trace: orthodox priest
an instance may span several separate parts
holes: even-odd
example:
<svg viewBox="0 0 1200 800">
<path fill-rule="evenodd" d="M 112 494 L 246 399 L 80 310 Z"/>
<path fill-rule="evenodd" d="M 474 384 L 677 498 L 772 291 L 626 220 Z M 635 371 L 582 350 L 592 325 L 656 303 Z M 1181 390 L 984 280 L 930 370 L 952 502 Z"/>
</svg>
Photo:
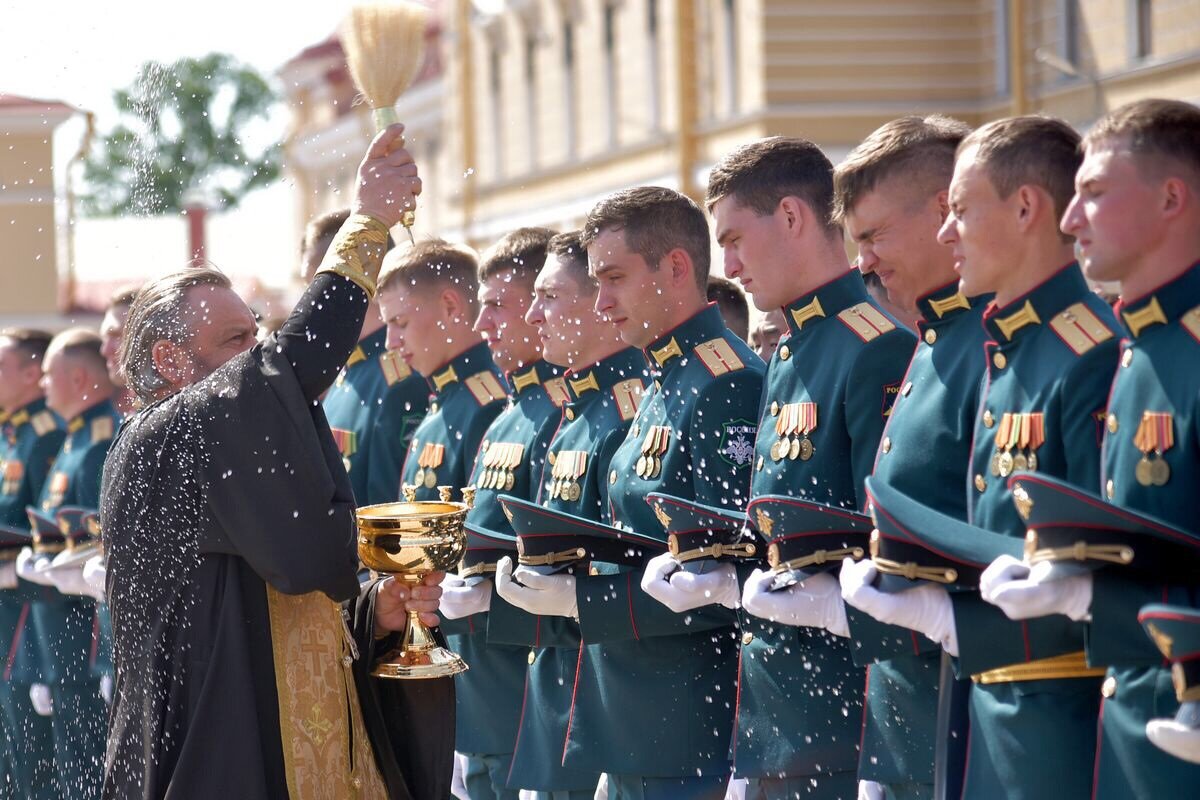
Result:
<svg viewBox="0 0 1200 800">
<path fill-rule="evenodd" d="M 219 271 L 196 267 L 160 278 L 143 288 L 131 308 L 121 352 L 122 371 L 146 407 L 123 425 L 105 465 L 100 509 L 108 558 L 107 591 L 113 620 L 116 689 L 105 762 L 104 798 L 423 798 L 448 796 L 453 740 L 453 681 L 378 681 L 368 677 L 375 652 L 402 628 L 409 607 L 436 625 L 440 573 L 410 591 L 391 580 L 358 587 L 352 491 L 318 399 L 332 383 L 356 345 L 390 228 L 412 205 L 422 185 L 398 125 L 376 136 L 358 170 L 352 216 L 342 227 L 313 281 L 281 330 L 258 344 L 254 317 Z"/>
</svg>

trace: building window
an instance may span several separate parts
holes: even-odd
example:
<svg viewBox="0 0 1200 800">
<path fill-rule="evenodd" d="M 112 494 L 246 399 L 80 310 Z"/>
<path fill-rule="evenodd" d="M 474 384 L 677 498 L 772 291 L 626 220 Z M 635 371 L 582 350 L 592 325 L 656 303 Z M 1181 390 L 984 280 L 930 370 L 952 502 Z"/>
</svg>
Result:
<svg viewBox="0 0 1200 800">
<path fill-rule="evenodd" d="M 996 33 L 995 42 L 995 62 L 996 66 L 995 83 L 997 95 L 1003 96 L 1008 94 L 1011 90 L 1010 81 L 1009 54 L 1010 46 L 1009 9 L 1007 0 L 995 0 L 993 14 Z"/>
<path fill-rule="evenodd" d="M 575 59 L 574 25 L 569 21 L 564 21 L 562 37 L 563 45 L 563 59 L 564 111 L 566 147 L 567 158 L 574 157 L 576 145 Z"/>
<path fill-rule="evenodd" d="M 606 116 L 608 128 L 607 133 L 607 139 L 610 146 L 616 145 L 618 137 L 617 77 L 616 64 L 615 41 L 615 21 L 616 7 L 610 3 L 605 5 L 603 17 L 603 67 L 605 82 L 605 97 L 607 112 Z"/>
<path fill-rule="evenodd" d="M 528 125 L 528 155 L 530 167 L 536 168 L 538 160 L 539 138 L 539 122 L 538 113 L 536 70 L 537 40 L 536 33 L 526 33 L 524 48 L 525 114 Z"/>
<path fill-rule="evenodd" d="M 489 54 L 490 104 L 491 116 L 491 137 L 493 152 L 494 173 L 497 178 L 502 178 L 505 172 L 504 165 L 503 130 L 504 116 L 502 105 L 502 62 L 500 48 L 497 44 L 492 44 Z"/>
<path fill-rule="evenodd" d="M 1061 21 L 1059 55 L 1071 66 L 1079 66 L 1079 0 L 1059 0 Z"/>
<path fill-rule="evenodd" d="M 1131 57 L 1136 60 L 1144 59 L 1152 55 L 1153 9 L 1152 0 L 1130 0 L 1131 7 L 1130 12 L 1133 18 L 1129 29 Z"/>
<path fill-rule="evenodd" d="M 735 4 L 735 0 L 722 0 L 723 25 L 724 35 L 724 62 L 725 108 L 727 115 L 732 116 L 736 114 L 738 109 L 738 49 L 737 45 L 739 33 Z"/>
<path fill-rule="evenodd" d="M 646 0 L 647 15 L 646 20 L 646 50 L 648 57 L 648 72 L 646 78 L 648 82 L 648 126 L 651 131 L 657 131 L 661 125 L 660 68 L 659 43 L 659 17 L 658 0 Z"/>
</svg>

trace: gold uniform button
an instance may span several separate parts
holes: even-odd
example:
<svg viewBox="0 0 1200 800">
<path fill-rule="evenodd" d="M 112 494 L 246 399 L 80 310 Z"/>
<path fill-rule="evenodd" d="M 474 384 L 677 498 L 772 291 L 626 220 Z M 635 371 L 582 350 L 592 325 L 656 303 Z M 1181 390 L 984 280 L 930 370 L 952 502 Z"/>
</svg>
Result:
<svg viewBox="0 0 1200 800">
<path fill-rule="evenodd" d="M 575 413 L 570 407 L 565 410 L 565 415 L 568 421 L 575 419 Z"/>
<path fill-rule="evenodd" d="M 1101 693 L 1104 698 L 1111 698 L 1115 696 L 1117 688 L 1117 683 L 1115 677 L 1110 675 L 1104 681 L 1101 688 Z"/>
<path fill-rule="evenodd" d="M 770 406 L 770 410 L 771 416 L 778 416 L 780 409 L 780 407 L 777 401 L 772 401 Z"/>
<path fill-rule="evenodd" d="M 1107 428 L 1110 433 L 1117 433 L 1119 427 L 1119 423 L 1115 413 L 1109 413 L 1107 417 Z"/>
<path fill-rule="evenodd" d="M 996 352 L 993 356 L 992 362 L 997 369 L 1004 369 L 1007 365 L 1007 358 L 1002 352 Z"/>
<path fill-rule="evenodd" d="M 609 477 L 609 481 L 610 485 L 616 484 L 617 479 L 617 473 L 615 470 L 611 470 Z"/>
<path fill-rule="evenodd" d="M 889 453 L 891 448 L 891 444 L 890 437 L 884 437 L 882 444 L 882 452 L 885 454 Z"/>
<path fill-rule="evenodd" d="M 995 423 L 995 418 L 990 409 L 984 411 L 983 418 L 983 424 L 989 429 L 993 427 Z"/>
<path fill-rule="evenodd" d="M 1115 491 L 1114 483 L 1112 479 L 1108 479 L 1105 490 L 1108 499 L 1113 499 Z"/>
<path fill-rule="evenodd" d="M 903 387 L 901 391 L 901 396 L 908 396 L 913 388 L 913 385 L 911 381 L 908 381 Z"/>
<path fill-rule="evenodd" d="M 1124 352 L 1121 359 L 1121 366 L 1125 368 L 1129 367 L 1132 362 L 1133 358 L 1133 353 L 1132 349 L 1128 348 Z"/>
<path fill-rule="evenodd" d="M 986 488 L 986 482 L 982 475 L 983 474 L 976 474 L 974 479 L 974 483 L 975 487 L 979 492 L 983 492 Z"/>
<path fill-rule="evenodd" d="M 936 330 L 931 329 L 927 329 L 924 335 L 924 338 L 927 344 L 932 346 L 936 342 L 937 338 Z"/>
<path fill-rule="evenodd" d="M 754 635 L 748 632 L 743 634 L 742 639 L 742 644 L 747 645 L 751 644 L 754 639 Z"/>
<path fill-rule="evenodd" d="M 779 347 L 779 356 L 781 360 L 785 361 L 790 359 L 791 353 L 790 348 L 784 344 Z"/>
</svg>

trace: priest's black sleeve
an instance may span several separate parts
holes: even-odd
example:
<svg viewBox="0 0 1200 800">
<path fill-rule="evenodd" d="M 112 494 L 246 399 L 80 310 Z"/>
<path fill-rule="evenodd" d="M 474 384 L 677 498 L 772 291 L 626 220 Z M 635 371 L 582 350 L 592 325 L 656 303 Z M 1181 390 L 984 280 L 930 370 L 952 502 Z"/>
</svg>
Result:
<svg viewBox="0 0 1200 800">
<path fill-rule="evenodd" d="M 358 342 L 368 304 L 367 295 L 359 286 L 346 278 L 333 273 L 318 273 L 276 336 L 279 349 L 291 365 L 296 379 L 306 399 L 313 403 L 331 386 Z"/>
</svg>

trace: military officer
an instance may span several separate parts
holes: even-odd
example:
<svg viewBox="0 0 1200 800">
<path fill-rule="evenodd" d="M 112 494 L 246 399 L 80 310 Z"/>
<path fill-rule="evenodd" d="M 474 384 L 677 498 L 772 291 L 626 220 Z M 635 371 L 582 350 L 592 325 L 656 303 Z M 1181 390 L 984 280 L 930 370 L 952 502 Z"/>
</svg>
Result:
<svg viewBox="0 0 1200 800">
<path fill-rule="evenodd" d="M 549 449 L 537 499 L 547 507 L 593 521 L 610 523 L 607 503 L 609 464 L 636 412 L 649 374 L 643 352 L 624 344 L 614 326 L 594 310 L 597 286 L 588 273 L 587 255 L 577 231 L 556 236 L 549 244 L 550 256 L 534 283 L 534 298 L 525 319 L 537 329 L 545 359 L 565 369 L 570 400 Z M 599 773 L 563 767 L 561 755 L 565 745 L 581 640 L 577 622 L 557 615 L 529 617 L 508 602 L 494 605 L 489 622 L 489 639 L 522 646 L 529 660 L 510 783 L 534 791 L 535 800 L 590 800 L 596 788 Z M 502 598 L 511 588 L 512 560 L 499 566 L 495 587 Z"/>
<path fill-rule="evenodd" d="M 123 415 L 132 411 L 136 408 L 136 397 L 127 387 L 119 365 L 119 353 L 124 331 L 124 326 L 131 307 L 140 287 L 136 286 L 125 286 L 115 292 L 110 298 L 100 325 L 99 331 L 102 341 L 101 352 L 105 359 L 110 379 L 118 389 L 113 402 Z"/>
<path fill-rule="evenodd" d="M 45 394 L 41 386 L 43 358 L 52 338 L 48 333 L 25 329 L 0 330 L 0 408 L 8 416 L 3 424 L 4 441 L 0 443 L 0 456 L 3 466 L 3 484 L 0 488 L 0 524 L 24 531 L 30 530 L 25 508 L 37 503 L 66 434 L 60 419 L 46 407 Z M 17 577 L 14 554 L 0 565 L 0 636 L 0 646 L 9 655 L 0 677 L 0 705 L 10 768 L 9 779 L 18 796 L 50 800 L 62 796 L 54 769 L 52 727 L 49 718 L 35 712 L 30 696 L 31 685 L 43 682 L 36 649 L 36 634 L 29 616 L 32 603 L 53 597 L 54 590 Z"/>
<path fill-rule="evenodd" d="M 1194 144 L 1200 132 L 1200 111 L 1188 103 L 1147 99 L 1119 108 L 1100 120 L 1084 140 L 1084 161 L 1075 179 L 1076 193 L 1062 220 L 1062 231 L 1077 238 L 1084 271 L 1094 279 L 1121 282 L 1119 316 L 1126 330 L 1104 420 L 1103 454 L 1098 491 L 1107 502 L 1147 513 L 1194 533 L 1200 530 L 1200 506 L 1195 489 L 1200 476 L 1200 377 L 1189 367 L 1200 353 L 1200 161 Z M 1147 739 L 1145 727 L 1152 718 L 1170 713 L 1179 704 L 1160 653 L 1144 636 L 1139 637 L 1138 610 L 1150 601 L 1200 607 L 1196 582 L 1143 577 L 1115 568 L 1061 580 L 1011 564 L 999 564 L 990 598 L 1011 617 L 1025 619 L 1051 614 L 1091 619 L 1086 647 L 1090 664 L 1111 665 L 1104 683 L 1093 796 L 1099 799 L 1173 796 L 1200 781 L 1200 768 L 1160 751 Z"/>
<path fill-rule="evenodd" d="M 914 337 L 869 298 L 860 275 L 847 263 L 841 227 L 832 219 L 833 167 L 817 146 L 803 139 L 770 138 L 739 148 L 722 159 L 710 174 L 707 199 L 729 277 L 740 281 L 761 311 L 782 307 L 790 332 L 769 363 L 754 455 L 752 497 L 784 494 L 852 510 L 862 505 L 861 484 L 870 469 L 881 433 L 914 346 Z M 830 798 L 855 797 L 863 672 L 852 663 L 837 579 L 821 571 L 793 587 L 771 592 L 774 574 L 756 570 L 745 578 L 744 606 L 734 762 L 737 775 L 751 779 L 748 798 L 783 798 L 803 794 Z M 681 608 L 693 603 L 671 597 L 684 574 L 677 572 L 658 582 L 648 568 L 646 590 Z M 710 577 L 724 573 L 737 586 L 735 567 L 724 563 Z M 671 570 L 671 556 L 657 560 L 664 570 Z M 686 584 L 700 589 L 703 583 L 687 577 Z"/>
<path fill-rule="evenodd" d="M 55 593 L 55 597 L 32 604 L 31 611 L 45 683 L 49 686 L 52 700 L 55 761 L 59 783 L 72 797 L 98 797 L 102 776 L 107 712 L 96 681 L 92 680 L 90 659 L 94 632 L 97 628 L 97 606 L 92 599 Z M 43 381 L 47 405 L 65 421 L 67 434 L 37 503 L 38 511 L 50 516 L 51 526 L 58 528 L 53 515 L 62 505 L 98 508 L 101 471 L 120 418 L 112 402 L 115 389 L 108 375 L 99 335 L 84 329 L 71 329 L 56 336 L 45 353 Z"/>
<path fill-rule="evenodd" d="M 967 518 L 965 484 L 983 363 L 979 356 L 986 338 L 981 319 L 987 296 L 968 298 L 960 291 L 951 251 L 937 242 L 937 233 L 948 212 L 948 189 L 957 146 L 970 130 L 965 124 L 943 117 L 912 117 L 890 121 L 866 138 L 835 170 L 835 210 L 859 250 L 858 265 L 861 272 L 879 278 L 892 302 L 917 321 L 918 343 L 887 421 L 873 471 L 874 481 L 891 485 L 916 500 L 963 521 Z M 859 768 L 860 779 L 880 783 L 889 797 L 933 797 L 933 786 L 941 647 L 908 629 L 883 626 L 851 606 L 847 614 L 855 661 L 869 665 Z M 843 567 L 842 581 L 850 584 L 862 564 Z"/>
<path fill-rule="evenodd" d="M 938 237 L 952 249 L 964 294 L 996 293 L 984 314 L 986 371 L 973 438 L 968 487 L 968 522 L 979 528 L 1023 539 L 1025 530 L 1004 480 L 1016 469 L 1028 467 L 1078 483 L 1093 480 L 1099 464 L 1099 423 L 1116 354 L 1115 322 L 1108 307 L 1091 292 L 1073 258 L 1071 239 L 1060 234 L 1056 223 L 1069 200 L 1077 160 L 1078 135 L 1062 121 L 1032 116 L 996 121 L 970 134 L 959 147 L 950 192 L 950 213 Z M 858 607 L 878 620 L 919 630 L 958 658 L 956 668 L 973 681 L 969 694 L 970 723 L 964 798 L 1086 796 L 1089 792 L 1100 678 L 1084 661 L 1082 625 L 1062 617 L 1028 624 L 1014 623 L 974 592 L 950 593 L 932 582 L 901 593 L 887 594 L 872 590 L 875 569 L 867 569 L 851 592 Z"/>
<path fill-rule="evenodd" d="M 546 259 L 547 245 L 554 232 L 543 228 L 521 228 L 506 235 L 484 253 L 479 267 L 479 312 L 473 328 L 483 336 L 497 366 L 507 374 L 508 403 L 485 432 L 469 481 L 478 493 L 466 524 L 491 533 L 512 534 L 497 498 L 502 493 L 530 500 L 536 494 L 549 442 L 558 424 L 568 393 L 559 369 L 541 358 L 541 344 L 535 328 L 524 320 L 533 295 L 533 282 Z M 477 579 L 495 564 L 477 562 L 466 576 L 448 576 L 443 582 L 443 630 L 452 646 L 472 667 L 456 677 L 457 701 L 456 750 L 466 756 L 464 783 L 472 799 L 516 798 L 521 784 L 511 782 L 509 774 L 521 708 L 528 648 L 490 640 L 488 608 L 506 604 L 494 598 L 491 578 Z"/>
<path fill-rule="evenodd" d="M 415 487 L 418 501 L 438 498 L 437 486 L 446 485 L 459 490 L 467 485 L 484 432 L 503 407 L 507 397 L 503 379 L 480 335 L 472 329 L 478 310 L 477 256 L 471 250 L 439 240 L 427 240 L 405 250 L 393 250 L 385 256 L 377 297 L 387 330 L 387 348 L 398 352 L 405 363 L 432 383 L 433 393 L 428 413 L 415 431 L 401 473 L 401 483 Z"/>
<path fill-rule="evenodd" d="M 1138 618 L 1150 638 L 1172 664 L 1172 676 L 1180 708 L 1173 719 L 1152 719 L 1146 726 L 1148 738 L 1158 747 L 1176 757 L 1193 764 L 1200 764 L 1200 691 L 1196 665 L 1200 663 L 1200 611 L 1193 607 L 1187 607 L 1152 604 L 1141 609 Z"/>
<path fill-rule="evenodd" d="M 398 499 L 400 471 L 414 430 L 425 416 L 429 400 L 429 384 L 395 352 L 385 349 L 386 330 L 379 316 L 378 305 L 371 300 L 358 344 L 338 378 L 322 400 L 323 407 L 349 476 L 356 500 L 361 505 L 389 502 Z M 304 284 L 310 283 L 334 237 L 351 213 L 347 208 L 325 214 L 309 223 L 305 233 L 302 259 Z"/>
<path fill-rule="evenodd" d="M 612 320 L 625 343 L 645 349 L 654 376 L 625 439 L 610 460 L 608 498 L 614 525 L 663 539 L 662 529 L 645 497 L 656 491 L 720 507 L 743 508 L 747 500 L 763 364 L 740 339 L 732 335 L 705 294 L 709 269 L 709 230 L 702 211 L 690 200 L 669 189 L 642 187 L 612 194 L 591 209 L 582 231 L 591 273 L 599 283 L 595 308 Z M 583 642 L 563 763 L 570 768 L 608 773 L 609 798 L 722 798 L 729 775 L 729 751 L 736 671 L 736 643 L 733 612 L 716 604 L 687 615 L 674 613 L 642 591 L 639 576 L 628 570 L 595 575 L 541 575 L 522 567 L 514 573 L 513 601 L 533 612 L 579 618 Z"/>
</svg>

